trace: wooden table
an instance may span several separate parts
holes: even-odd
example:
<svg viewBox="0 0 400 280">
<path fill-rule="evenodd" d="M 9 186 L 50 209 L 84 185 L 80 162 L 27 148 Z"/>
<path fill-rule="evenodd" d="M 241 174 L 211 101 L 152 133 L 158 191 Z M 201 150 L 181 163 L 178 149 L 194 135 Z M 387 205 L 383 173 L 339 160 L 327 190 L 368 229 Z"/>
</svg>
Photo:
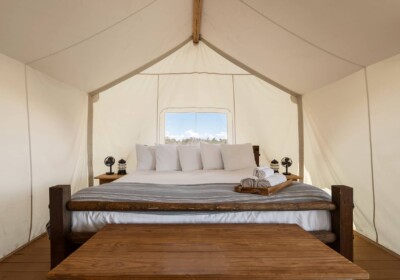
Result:
<svg viewBox="0 0 400 280">
<path fill-rule="evenodd" d="M 299 176 L 295 174 L 291 174 L 289 175 L 285 175 L 287 179 L 288 180 L 297 181 L 303 179 L 303 176 Z"/>
<path fill-rule="evenodd" d="M 108 225 L 95 235 L 48 274 L 49 279 L 249 279 L 339 279 L 343 278 L 368 279 L 368 273 L 337 253 L 305 231 L 296 225 L 228 224 L 182 224 L 178 225 Z"/>
<path fill-rule="evenodd" d="M 109 174 L 102 174 L 95 177 L 94 179 L 99 179 L 99 184 L 102 185 L 100 184 L 110 183 L 126 175 L 121 175 L 114 173 L 116 174 L 107 175 Z"/>
</svg>

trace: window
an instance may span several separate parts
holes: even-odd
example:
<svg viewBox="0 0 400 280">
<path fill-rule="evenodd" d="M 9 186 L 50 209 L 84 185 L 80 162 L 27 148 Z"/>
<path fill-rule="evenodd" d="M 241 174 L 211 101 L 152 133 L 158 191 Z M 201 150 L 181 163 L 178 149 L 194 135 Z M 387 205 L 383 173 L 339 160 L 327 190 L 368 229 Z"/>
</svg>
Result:
<svg viewBox="0 0 400 280">
<path fill-rule="evenodd" d="M 216 143 L 228 143 L 228 121 L 226 113 L 208 112 L 165 112 L 164 141 L 167 144 L 187 144 L 203 142 Z"/>
</svg>

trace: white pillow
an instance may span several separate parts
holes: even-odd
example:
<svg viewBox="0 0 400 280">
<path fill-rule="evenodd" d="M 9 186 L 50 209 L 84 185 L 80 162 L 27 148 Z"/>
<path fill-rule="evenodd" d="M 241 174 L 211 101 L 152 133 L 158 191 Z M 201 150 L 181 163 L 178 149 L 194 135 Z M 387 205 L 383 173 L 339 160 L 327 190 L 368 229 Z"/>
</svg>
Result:
<svg viewBox="0 0 400 280">
<path fill-rule="evenodd" d="M 203 168 L 200 150 L 200 146 L 198 145 L 179 145 L 178 148 L 179 159 L 182 169 L 182 171 L 189 171 L 200 170 Z"/>
<path fill-rule="evenodd" d="M 136 170 L 154 170 L 157 168 L 156 167 L 155 146 L 150 146 L 136 144 L 136 148 L 137 166 Z"/>
<path fill-rule="evenodd" d="M 251 143 L 245 144 L 237 144 L 233 145 L 221 144 L 221 150 L 224 166 L 226 171 L 248 168 L 252 167 L 256 167 L 256 163 L 255 161 L 253 149 Z"/>
<path fill-rule="evenodd" d="M 218 144 L 216 144 L 200 143 L 201 159 L 202 159 L 203 169 L 206 170 L 222 169 L 224 168 L 224 164 L 222 160 L 221 150 L 221 146 Z"/>
<path fill-rule="evenodd" d="M 176 145 L 157 145 L 156 148 L 156 170 L 159 171 L 174 171 L 181 170 L 178 153 Z"/>
</svg>

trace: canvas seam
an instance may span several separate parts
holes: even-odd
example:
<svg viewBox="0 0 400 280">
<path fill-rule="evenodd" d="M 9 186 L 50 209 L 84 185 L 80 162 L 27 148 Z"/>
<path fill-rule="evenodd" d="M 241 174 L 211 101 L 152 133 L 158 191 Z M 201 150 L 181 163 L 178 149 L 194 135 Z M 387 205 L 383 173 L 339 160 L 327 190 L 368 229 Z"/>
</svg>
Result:
<svg viewBox="0 0 400 280">
<path fill-rule="evenodd" d="M 236 144 L 236 135 L 237 137 L 236 130 L 236 101 L 235 84 L 234 75 L 232 75 L 232 85 L 233 103 L 233 123 L 232 128 L 234 131 L 233 130 L 234 142 L 232 143 Z"/>
<path fill-rule="evenodd" d="M 370 157 L 371 175 L 372 194 L 373 200 L 373 224 L 376 236 L 376 242 L 379 243 L 379 238 L 376 223 L 376 208 L 375 187 L 375 179 L 374 172 L 373 155 L 372 136 L 371 123 L 370 102 L 370 98 L 368 80 L 367 69 L 368 68 L 364 67 L 364 76 L 366 91 L 367 104 L 368 116 L 369 138 Z"/>
<path fill-rule="evenodd" d="M 298 124 L 299 150 L 299 175 L 304 178 L 304 121 L 303 107 L 302 96 L 298 96 L 297 99 L 298 120 Z M 299 180 L 303 182 L 304 179 Z"/>
<path fill-rule="evenodd" d="M 24 65 L 25 79 L 25 87 L 26 101 L 27 119 L 28 137 L 29 157 L 29 161 L 30 183 L 30 220 L 29 231 L 28 242 L 31 241 L 32 230 L 33 224 L 33 176 L 32 159 L 32 155 L 31 134 L 30 120 L 29 99 L 28 89 L 27 72 L 27 65 Z"/>
<path fill-rule="evenodd" d="M 160 130 L 159 132 L 160 127 L 159 104 L 159 83 L 160 77 L 158 74 L 157 79 L 157 99 L 156 114 L 156 118 L 157 122 L 156 127 L 156 141 L 159 145 L 160 139 Z"/>
<path fill-rule="evenodd" d="M 93 159 L 93 127 L 94 123 L 93 121 L 94 111 L 93 113 L 94 106 L 94 102 L 93 97 L 88 94 L 88 109 L 87 130 L 87 144 L 88 164 L 88 184 L 91 188 L 94 184 L 94 178 Z"/>
</svg>

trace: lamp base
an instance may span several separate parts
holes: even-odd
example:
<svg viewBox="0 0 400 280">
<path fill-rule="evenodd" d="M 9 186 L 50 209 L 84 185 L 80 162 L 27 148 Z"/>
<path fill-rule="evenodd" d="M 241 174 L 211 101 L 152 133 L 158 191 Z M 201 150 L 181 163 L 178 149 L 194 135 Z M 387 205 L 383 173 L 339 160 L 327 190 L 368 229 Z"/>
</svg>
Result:
<svg viewBox="0 0 400 280">
<path fill-rule="evenodd" d="M 119 170 L 118 173 L 118 175 L 126 175 L 127 174 L 126 170 Z"/>
<path fill-rule="evenodd" d="M 281 174 L 285 175 L 291 175 L 291 173 L 287 172 L 285 172 Z"/>
<path fill-rule="evenodd" d="M 113 175 L 115 173 L 113 172 L 107 172 L 106 175 Z"/>
</svg>

